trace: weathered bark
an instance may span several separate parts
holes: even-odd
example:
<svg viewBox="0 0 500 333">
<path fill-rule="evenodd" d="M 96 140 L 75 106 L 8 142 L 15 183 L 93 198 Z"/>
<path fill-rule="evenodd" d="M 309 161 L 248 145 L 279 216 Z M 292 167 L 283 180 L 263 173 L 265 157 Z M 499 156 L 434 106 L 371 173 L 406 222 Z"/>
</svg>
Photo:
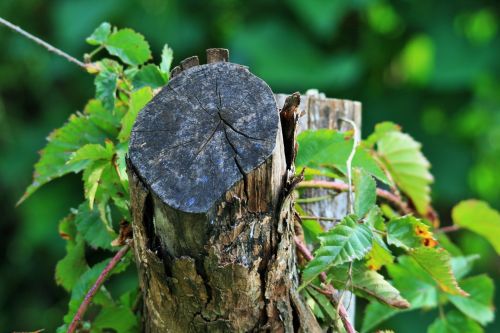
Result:
<svg viewBox="0 0 500 333">
<path fill-rule="evenodd" d="M 341 120 L 341 118 L 353 120 L 360 131 L 361 129 L 361 103 L 354 101 L 329 98 L 315 90 L 311 90 L 301 97 L 299 112 L 304 115 L 299 119 L 299 132 L 305 130 L 311 129 L 312 130 L 325 128 L 330 129 L 335 129 L 343 131 L 353 129 L 349 124 Z M 306 211 L 308 215 L 336 219 L 341 219 L 347 215 L 348 197 L 347 193 L 337 193 L 331 190 L 321 189 L 307 189 L 300 196 L 304 198 L 310 198 L 321 197 L 326 199 L 319 201 L 301 204 L 301 207 Z M 355 296 L 349 292 L 345 292 L 343 302 L 349 314 L 349 321 L 354 325 L 355 307 Z M 324 220 L 319 221 L 325 231 L 335 226 L 335 222 Z M 286 94 L 277 94 L 276 99 L 278 106 L 282 106 L 287 98 Z M 316 177 L 319 179 L 324 179 L 324 177 Z"/>
<path fill-rule="evenodd" d="M 310 310 L 296 290 L 298 279 L 295 261 L 293 200 L 287 187 L 291 181 L 284 154 L 284 144 L 276 103 L 269 87 L 242 66 L 227 63 L 227 53 L 211 49 L 207 56 L 209 64 L 197 66 L 197 58 L 184 61 L 172 73 L 174 78 L 140 113 L 132 132 L 128 164 L 134 236 L 134 247 L 143 298 L 143 332 L 235 332 L 258 331 L 289 332 L 319 332 L 320 328 Z"/>
</svg>

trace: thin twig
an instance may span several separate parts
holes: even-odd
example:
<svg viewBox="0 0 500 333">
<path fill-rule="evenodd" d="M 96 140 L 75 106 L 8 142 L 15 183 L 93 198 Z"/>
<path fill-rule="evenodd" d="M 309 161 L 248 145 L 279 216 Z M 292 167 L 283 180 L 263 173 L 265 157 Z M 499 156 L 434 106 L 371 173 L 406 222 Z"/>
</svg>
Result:
<svg viewBox="0 0 500 333">
<path fill-rule="evenodd" d="M 325 221 L 340 222 L 341 220 L 336 218 L 332 218 L 319 216 L 300 215 L 299 217 L 303 220 L 312 220 Z"/>
<path fill-rule="evenodd" d="M 319 202 L 325 200 L 331 199 L 333 197 L 330 195 L 327 195 L 323 196 L 307 198 L 299 198 L 295 200 L 295 202 L 300 204 L 301 203 L 307 204 L 308 203 L 314 203 Z"/>
<path fill-rule="evenodd" d="M 456 231 L 460 230 L 460 227 L 456 225 L 450 225 L 452 226 L 448 226 L 442 227 L 436 230 L 439 232 L 447 233 Z"/>
<path fill-rule="evenodd" d="M 325 286 L 323 294 L 329 296 L 330 300 L 333 304 L 338 310 L 339 316 L 347 333 L 357 333 L 349 321 L 347 312 L 343 304 L 339 302 L 335 295 L 335 291 L 332 285 L 327 283 L 327 277 L 324 271 L 320 275 L 320 279 L 324 284 Z M 294 237 L 295 244 L 298 251 L 303 255 L 306 260 L 310 261 L 314 258 L 313 256 L 305 244 L 298 238 Z"/>
<path fill-rule="evenodd" d="M 0 24 L 2 24 L 14 31 L 22 35 L 40 45 L 47 49 L 48 51 L 52 52 L 81 67 L 87 70 L 87 66 L 81 61 L 60 50 L 39 38 L 31 34 L 19 27 L 4 19 L 0 16 Z"/>
<path fill-rule="evenodd" d="M 344 183 L 340 182 L 323 180 L 313 180 L 309 181 L 304 181 L 298 184 L 297 188 L 321 188 L 332 189 L 338 191 L 348 191 L 348 185 Z M 388 191 L 383 189 L 377 188 L 376 191 L 377 196 L 386 200 L 396 206 L 402 213 L 407 214 L 413 213 L 406 203 L 392 193 Z"/>
<path fill-rule="evenodd" d="M 93 298 L 98 291 L 109 274 L 115 267 L 123 257 L 130 249 L 130 243 L 120 249 L 111 260 L 98 277 L 96 281 L 86 295 L 78 310 L 73 319 L 68 329 L 67 333 L 74 333 L 79 323 L 82 319 L 85 313 Z"/>
</svg>

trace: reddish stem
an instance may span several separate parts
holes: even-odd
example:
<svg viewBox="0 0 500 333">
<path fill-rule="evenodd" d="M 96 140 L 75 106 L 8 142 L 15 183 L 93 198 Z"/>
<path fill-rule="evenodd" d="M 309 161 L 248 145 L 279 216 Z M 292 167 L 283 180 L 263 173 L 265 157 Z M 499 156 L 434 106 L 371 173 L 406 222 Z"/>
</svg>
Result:
<svg viewBox="0 0 500 333">
<path fill-rule="evenodd" d="M 450 225 L 452 226 L 447 226 L 436 229 L 440 232 L 447 233 L 460 230 L 460 227 L 456 225 Z"/>
<path fill-rule="evenodd" d="M 82 319 L 85 313 L 93 298 L 98 291 L 109 274 L 115 267 L 123 257 L 127 253 L 130 248 L 130 244 L 127 244 L 118 251 L 101 273 L 94 284 L 88 292 L 85 297 L 73 319 L 68 329 L 67 333 L 74 333 L 79 323 Z"/>
<path fill-rule="evenodd" d="M 304 181 L 299 184 L 297 188 L 321 188 L 332 189 L 338 191 L 348 191 L 348 185 L 341 182 L 321 180 L 311 180 L 309 181 Z M 377 188 L 376 191 L 377 196 L 386 200 L 395 205 L 401 212 L 405 214 L 409 214 L 413 212 L 408 206 L 401 198 L 394 194 L 388 191 L 383 189 Z"/>
<path fill-rule="evenodd" d="M 347 333 L 356 333 L 352 325 L 349 321 L 347 312 L 343 304 L 338 301 L 335 296 L 335 291 L 332 285 L 327 283 L 327 277 L 324 271 L 320 275 L 320 280 L 327 286 L 323 289 L 322 293 L 330 297 L 330 301 L 333 303 L 334 307 L 338 308 L 339 315 L 345 329 Z M 297 250 L 303 255 L 306 260 L 311 261 L 314 257 L 311 253 L 307 247 L 299 238 L 295 236 L 294 239 L 296 246 Z"/>
</svg>

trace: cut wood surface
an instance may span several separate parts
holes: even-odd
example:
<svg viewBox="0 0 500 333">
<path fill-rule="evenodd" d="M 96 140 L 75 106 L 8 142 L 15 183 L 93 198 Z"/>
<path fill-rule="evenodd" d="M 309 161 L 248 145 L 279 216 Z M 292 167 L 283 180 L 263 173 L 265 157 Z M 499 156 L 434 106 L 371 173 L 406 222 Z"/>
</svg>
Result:
<svg viewBox="0 0 500 333">
<path fill-rule="evenodd" d="M 269 86 L 242 66 L 225 62 L 196 66 L 188 66 L 186 71 L 172 79 L 169 83 L 140 113 L 133 128 L 130 144 L 130 158 L 139 175 L 162 201 L 171 207 L 185 212 L 200 213 L 208 212 L 230 187 L 265 161 L 272 153 L 275 148 L 279 119 L 274 98 Z M 193 63 L 192 59 L 185 63 Z"/>
</svg>

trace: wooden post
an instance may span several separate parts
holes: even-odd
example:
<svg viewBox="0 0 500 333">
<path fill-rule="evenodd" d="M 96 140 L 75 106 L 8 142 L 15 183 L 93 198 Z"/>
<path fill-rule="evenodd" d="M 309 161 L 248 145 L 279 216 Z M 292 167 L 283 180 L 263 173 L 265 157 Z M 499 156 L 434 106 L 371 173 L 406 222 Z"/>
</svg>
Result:
<svg viewBox="0 0 500 333">
<path fill-rule="evenodd" d="M 341 117 L 354 121 L 359 130 L 357 135 L 360 135 L 361 125 L 361 103 L 354 101 L 329 98 L 315 90 L 311 89 L 306 94 L 301 96 L 301 100 L 299 110 L 303 115 L 299 121 L 299 127 L 298 131 L 319 129 L 324 128 L 341 130 L 342 131 L 353 129 L 348 123 L 341 121 Z M 348 198 L 347 193 L 336 193 L 332 190 L 320 189 L 309 189 L 304 191 L 303 198 L 324 197 L 331 196 L 327 199 L 301 205 L 308 214 L 308 215 L 325 217 L 335 219 L 341 219 L 347 215 Z M 343 303 L 349 314 L 349 320 L 354 326 L 355 308 L 355 296 L 349 292 L 345 292 L 343 299 Z M 336 223 L 329 221 L 319 220 L 325 231 L 333 227 Z M 287 95 L 283 94 L 277 94 L 276 98 L 278 106 L 283 106 Z M 327 179 L 323 177 L 316 177 L 319 179 Z"/>
<path fill-rule="evenodd" d="M 321 332 L 318 323 L 296 290 L 299 283 L 295 260 L 293 200 L 288 186 L 293 180 L 285 158 L 285 144 L 294 147 L 294 142 L 284 142 L 278 110 L 273 94 L 267 84 L 240 65 L 228 63 L 227 51 L 211 49 L 207 52 L 208 64 L 198 65 L 198 58 L 189 58 L 173 71 L 171 80 L 140 113 L 132 130 L 128 163 L 134 236 L 134 248 L 143 298 L 143 331 L 148 333 L 173 332 L 236 332 L 259 331 L 286 332 Z"/>
</svg>

